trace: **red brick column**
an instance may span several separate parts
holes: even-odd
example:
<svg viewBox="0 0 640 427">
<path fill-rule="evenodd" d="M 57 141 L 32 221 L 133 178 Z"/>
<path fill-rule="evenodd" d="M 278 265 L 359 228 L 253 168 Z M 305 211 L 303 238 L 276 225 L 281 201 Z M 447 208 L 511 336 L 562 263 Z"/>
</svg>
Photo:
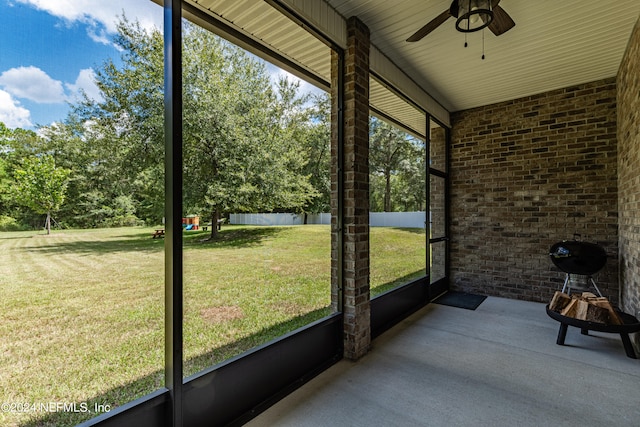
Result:
<svg viewBox="0 0 640 427">
<path fill-rule="evenodd" d="M 342 309 L 344 316 L 344 358 L 356 360 L 367 352 L 371 342 L 370 327 L 369 236 L 369 173 L 368 156 L 369 76 L 369 29 L 359 20 L 354 16 L 347 21 L 348 46 L 344 56 L 343 157 L 343 228 L 339 231 L 335 219 L 332 222 L 332 300 L 335 306 L 340 302 L 337 291 L 339 286 L 337 273 L 339 268 L 337 257 L 339 240 L 338 233 L 342 232 Z M 337 159 L 338 146 L 337 111 L 337 79 L 339 74 L 337 55 L 333 54 L 332 62 L 332 165 L 332 212 L 337 215 L 338 180 Z"/>
</svg>

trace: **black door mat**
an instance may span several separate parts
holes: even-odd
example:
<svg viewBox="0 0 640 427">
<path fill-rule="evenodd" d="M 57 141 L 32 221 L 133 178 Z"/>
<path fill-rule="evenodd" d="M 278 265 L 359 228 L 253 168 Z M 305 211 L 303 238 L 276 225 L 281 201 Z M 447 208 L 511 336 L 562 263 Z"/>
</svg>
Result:
<svg viewBox="0 0 640 427">
<path fill-rule="evenodd" d="M 455 307 L 471 310 L 475 310 L 486 298 L 486 296 L 456 291 L 448 291 L 448 292 L 435 299 L 433 302 L 437 304 L 445 305 Z"/>
</svg>

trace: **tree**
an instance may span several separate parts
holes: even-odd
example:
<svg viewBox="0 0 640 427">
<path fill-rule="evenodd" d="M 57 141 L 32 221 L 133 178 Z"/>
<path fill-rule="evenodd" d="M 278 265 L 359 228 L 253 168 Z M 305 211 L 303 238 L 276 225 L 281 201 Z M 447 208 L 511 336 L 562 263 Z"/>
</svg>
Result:
<svg viewBox="0 0 640 427">
<path fill-rule="evenodd" d="M 59 209 L 64 201 L 67 184 L 70 170 L 56 167 L 53 157 L 49 156 L 43 156 L 41 157 L 32 157 L 24 159 L 23 164 L 21 169 L 17 169 L 14 174 L 15 182 L 15 198 L 19 203 L 40 214 L 46 214 L 45 228 L 50 235 L 50 230 L 51 214 Z"/>
<path fill-rule="evenodd" d="M 330 208 L 331 181 L 330 176 L 331 155 L 330 148 L 331 127 L 330 118 L 330 97 L 326 94 L 312 96 L 312 106 L 308 109 L 309 119 L 305 124 L 305 135 L 302 139 L 302 149 L 308 154 L 308 161 L 304 168 L 304 173 L 309 176 L 309 181 L 317 193 L 304 208 L 305 212 L 314 213 L 328 212 Z"/>
<path fill-rule="evenodd" d="M 427 176 L 425 143 L 419 140 L 413 139 L 407 155 L 400 164 L 395 187 L 392 187 L 392 193 L 394 194 L 398 210 L 405 211 L 426 211 L 426 180 Z"/>
<path fill-rule="evenodd" d="M 34 131 L 21 129 L 21 128 L 10 129 L 0 122 L 0 214 L 9 216 L 17 219 L 21 223 L 27 223 L 32 218 L 33 213 L 27 211 L 16 201 L 14 193 L 14 177 L 15 171 L 21 167 L 24 158 L 33 156 L 40 151 L 40 146 L 41 142 L 40 138 Z"/>
<path fill-rule="evenodd" d="M 149 222 L 159 223 L 164 215 L 164 154 L 163 35 L 158 29 L 145 30 L 136 22 L 132 22 L 122 15 L 118 24 L 118 32 L 113 41 L 121 52 L 120 62 L 109 59 L 95 70 L 96 85 L 101 89 L 102 99 L 97 100 L 86 97 L 74 105 L 65 123 L 64 132 L 53 137 L 65 141 L 71 147 L 81 147 L 81 152 L 89 154 L 90 161 L 82 163 L 82 173 L 74 174 L 76 178 L 72 185 L 78 185 L 76 209 L 72 214 L 86 225 L 116 225 L 109 216 L 121 211 L 117 201 L 129 198 L 128 208 L 133 207 L 136 211 L 125 216 L 136 215 Z"/>
<path fill-rule="evenodd" d="M 247 53 L 199 27 L 190 27 L 185 36 L 184 51 L 184 119 L 183 124 L 184 146 L 184 198 L 186 207 L 211 213 L 211 239 L 217 236 L 216 222 L 222 212 L 270 211 L 281 209 L 301 209 L 316 193 L 304 172 L 306 157 L 300 143 L 299 124 L 307 119 L 302 109 L 305 99 L 297 95 L 298 87 L 283 79 L 278 82 L 277 91 L 274 90 L 264 64 L 252 59 Z"/>
<path fill-rule="evenodd" d="M 6 160 L 0 157 L 0 216 L 6 214 L 8 206 L 10 196 L 11 180 L 10 176 L 7 170 L 8 168 Z"/>
<path fill-rule="evenodd" d="M 393 211 L 392 200 L 392 181 L 394 177 L 398 179 L 403 171 L 413 172 L 415 165 L 420 163 L 420 158 L 424 158 L 424 148 L 419 150 L 414 140 L 406 133 L 375 117 L 370 118 L 370 133 L 369 164 L 373 191 L 378 191 L 370 197 L 374 202 L 382 193 L 382 210 L 386 212 Z M 382 180 L 382 190 L 380 184 Z"/>
<path fill-rule="evenodd" d="M 0 198 L 0 216 L 7 213 L 10 195 L 11 181 L 7 156 L 7 151 L 9 148 L 8 143 L 12 132 L 7 128 L 3 122 L 0 122 Z"/>
<path fill-rule="evenodd" d="M 185 22 L 183 45 L 183 130 L 184 198 L 185 213 L 204 213 L 211 216 L 213 237 L 217 231 L 215 224 L 222 212 L 257 210 L 302 209 L 316 194 L 305 170 L 307 159 L 301 139 L 307 136 L 303 129 L 308 117 L 303 107 L 306 99 L 298 95 L 296 85 L 282 80 L 274 90 L 265 65 L 238 48 L 201 28 Z M 94 159 L 86 164 L 81 175 L 89 185 L 77 193 L 86 212 L 102 215 L 110 211 L 100 205 L 103 200 L 112 208 L 119 197 L 132 194 L 131 204 L 143 218 L 159 221 L 164 211 L 164 175 L 163 38 L 158 30 L 146 31 L 122 17 L 114 42 L 122 50 L 121 65 L 109 60 L 96 71 L 96 82 L 104 98 L 98 101 L 86 98 L 74 108 L 65 124 L 68 132 L 53 138 L 72 145 L 87 143 Z"/>
</svg>

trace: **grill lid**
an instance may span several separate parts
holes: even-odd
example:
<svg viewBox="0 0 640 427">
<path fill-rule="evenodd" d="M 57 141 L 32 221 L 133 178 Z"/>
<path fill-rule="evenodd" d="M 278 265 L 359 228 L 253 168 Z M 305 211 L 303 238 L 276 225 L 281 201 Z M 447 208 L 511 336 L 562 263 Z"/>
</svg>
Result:
<svg viewBox="0 0 640 427">
<path fill-rule="evenodd" d="M 552 261 L 558 268 L 566 273 L 584 275 L 593 275 L 603 268 L 606 263 L 607 256 L 603 247 L 597 244 L 575 240 L 558 242 L 551 246 L 549 255 Z"/>
</svg>

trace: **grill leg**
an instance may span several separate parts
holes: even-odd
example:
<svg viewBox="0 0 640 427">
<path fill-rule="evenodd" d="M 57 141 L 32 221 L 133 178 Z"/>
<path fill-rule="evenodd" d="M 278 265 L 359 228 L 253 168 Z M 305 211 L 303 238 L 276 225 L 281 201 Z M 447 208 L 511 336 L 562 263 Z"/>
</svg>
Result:
<svg viewBox="0 0 640 427">
<path fill-rule="evenodd" d="M 600 297 L 604 297 L 603 296 L 596 284 L 593 278 L 590 275 L 589 279 L 591 283 L 594 287 Z"/>
<path fill-rule="evenodd" d="M 556 343 L 559 345 L 564 345 L 567 332 L 568 326 L 567 324 L 561 322 Z"/>
<path fill-rule="evenodd" d="M 621 332 L 620 334 L 624 347 L 626 354 L 629 357 L 635 359 L 637 358 L 633 346 L 627 333 L 623 333 Z"/>
<path fill-rule="evenodd" d="M 565 293 L 565 288 L 566 290 L 570 277 L 570 275 L 571 274 L 567 273 L 565 279 L 563 287 L 561 292 L 564 293 Z"/>
</svg>

